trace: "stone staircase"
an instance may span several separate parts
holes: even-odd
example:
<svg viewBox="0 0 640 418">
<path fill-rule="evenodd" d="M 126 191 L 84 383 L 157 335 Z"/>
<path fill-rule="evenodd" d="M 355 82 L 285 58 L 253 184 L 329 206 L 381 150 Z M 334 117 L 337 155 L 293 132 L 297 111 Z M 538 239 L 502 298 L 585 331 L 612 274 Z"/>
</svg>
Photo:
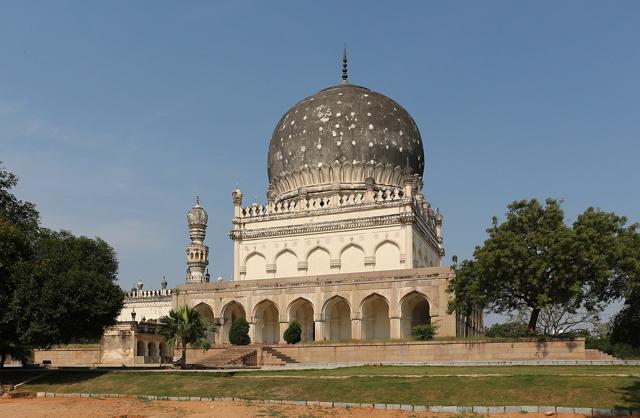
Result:
<svg viewBox="0 0 640 418">
<path fill-rule="evenodd" d="M 269 346 L 262 346 L 262 364 L 266 366 L 285 366 L 286 364 L 299 363 L 295 359 L 287 355 L 282 353 L 273 347 Z"/>
<path fill-rule="evenodd" d="M 595 349 L 585 349 L 585 359 L 587 360 L 600 361 L 611 361 L 618 360 L 617 358 L 599 350 Z"/>
<path fill-rule="evenodd" d="M 208 367 L 251 366 L 255 366 L 256 361 L 255 357 L 257 350 L 255 347 L 245 346 L 233 346 L 223 351 L 201 358 L 198 362 L 198 364 Z"/>
</svg>

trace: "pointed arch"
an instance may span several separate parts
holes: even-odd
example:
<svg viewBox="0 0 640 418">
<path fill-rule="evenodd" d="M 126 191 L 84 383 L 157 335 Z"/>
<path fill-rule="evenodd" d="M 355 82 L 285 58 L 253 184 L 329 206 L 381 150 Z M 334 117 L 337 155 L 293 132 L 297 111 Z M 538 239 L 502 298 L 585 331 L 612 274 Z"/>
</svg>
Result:
<svg viewBox="0 0 640 418">
<path fill-rule="evenodd" d="M 262 279 L 267 277 L 266 268 L 266 259 L 264 255 L 260 252 L 254 251 L 248 255 L 245 259 L 245 279 Z"/>
<path fill-rule="evenodd" d="M 295 252 L 290 249 L 285 248 L 276 255 L 275 259 L 276 271 L 275 276 L 276 278 L 287 277 L 293 277 L 298 276 L 298 258 Z"/>
<path fill-rule="evenodd" d="M 290 303 L 287 309 L 289 322 L 296 321 L 300 323 L 302 330 L 302 341 L 313 341 L 315 338 L 314 311 L 313 304 L 306 298 L 299 297 Z"/>
<path fill-rule="evenodd" d="M 331 258 L 329 250 L 325 248 L 320 246 L 316 246 L 310 250 L 307 254 L 306 258 L 307 264 L 307 275 L 319 275 L 326 274 L 330 273 L 330 260 Z"/>
<path fill-rule="evenodd" d="M 401 268 L 400 259 L 400 247 L 396 242 L 387 239 L 378 244 L 375 249 L 375 271 L 397 269 Z"/>
<path fill-rule="evenodd" d="M 341 249 L 340 256 L 341 264 L 340 268 L 340 272 L 348 273 L 351 272 L 362 272 L 365 270 L 364 265 L 364 249 L 359 245 L 354 243 L 350 243 Z"/>
<path fill-rule="evenodd" d="M 210 305 L 204 302 L 200 302 L 193 307 L 194 310 L 198 311 L 201 315 L 207 322 L 208 324 L 213 326 L 215 323 L 215 319 L 213 310 Z M 215 332 L 211 330 L 207 332 L 207 339 L 210 344 L 215 344 Z"/>
<path fill-rule="evenodd" d="M 369 340 L 386 339 L 390 338 L 390 329 L 389 306 L 388 300 L 383 296 L 377 293 L 373 293 L 364 298 L 360 306 L 360 310 L 362 314 L 361 327 L 361 333 L 362 339 Z"/>
<path fill-rule="evenodd" d="M 279 325 L 279 312 L 275 303 L 268 299 L 264 299 L 255 306 L 253 314 L 254 332 L 254 336 L 253 341 L 258 343 L 269 344 L 273 344 L 278 342 L 280 338 Z"/>
<path fill-rule="evenodd" d="M 233 323 L 240 318 L 246 318 L 246 312 L 244 306 L 239 302 L 234 299 L 223 306 L 220 316 L 221 320 L 220 334 L 222 343 L 229 343 L 229 331 Z"/>
<path fill-rule="evenodd" d="M 412 328 L 418 325 L 420 325 L 431 323 L 430 310 L 431 305 L 427 296 L 423 293 L 414 290 L 403 296 L 400 301 L 401 317 L 401 337 L 410 337 Z"/>
<path fill-rule="evenodd" d="M 324 335 L 326 340 L 338 341 L 343 340 L 348 340 L 352 338 L 351 325 L 351 307 L 346 298 L 336 295 L 327 299 L 323 305 L 322 312 L 322 317 L 324 321 Z"/>
</svg>

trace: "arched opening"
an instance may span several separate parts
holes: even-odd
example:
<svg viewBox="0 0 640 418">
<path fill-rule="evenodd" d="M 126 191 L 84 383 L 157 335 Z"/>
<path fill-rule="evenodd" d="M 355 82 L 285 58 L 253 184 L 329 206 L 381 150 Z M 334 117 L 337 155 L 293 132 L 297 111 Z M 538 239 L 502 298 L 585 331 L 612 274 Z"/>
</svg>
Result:
<svg viewBox="0 0 640 418">
<path fill-rule="evenodd" d="M 139 340 L 137 343 L 136 354 L 138 356 L 147 356 L 147 349 L 146 345 L 144 341 Z"/>
<path fill-rule="evenodd" d="M 262 279 L 267 278 L 266 267 L 266 259 L 262 254 L 258 253 L 252 253 L 246 260 L 245 265 L 246 271 L 245 275 L 245 279 Z"/>
<path fill-rule="evenodd" d="M 400 250 L 398 246 L 394 243 L 390 241 L 385 241 L 376 247 L 375 256 L 375 271 L 385 270 L 400 269 Z"/>
<path fill-rule="evenodd" d="M 170 354 L 169 348 L 166 342 L 161 342 L 159 345 L 160 356 L 163 358 L 172 357 L 171 352 Z"/>
<path fill-rule="evenodd" d="M 307 261 L 307 275 L 315 275 L 330 274 L 330 255 L 328 251 L 321 247 L 317 247 L 308 254 Z"/>
<path fill-rule="evenodd" d="M 279 313 L 275 304 L 269 300 L 264 300 L 257 305 L 255 309 L 254 318 L 255 342 L 266 344 L 273 344 L 279 342 Z"/>
<path fill-rule="evenodd" d="M 340 260 L 341 260 L 340 272 L 348 273 L 351 272 L 362 272 L 365 270 L 364 265 L 364 252 L 362 248 L 354 244 L 351 244 L 344 249 L 341 254 Z"/>
<path fill-rule="evenodd" d="M 369 340 L 386 339 L 390 338 L 389 306 L 387 300 L 379 294 L 372 294 L 363 301 L 361 310 L 362 314 L 361 329 L 362 339 Z"/>
<path fill-rule="evenodd" d="M 240 318 L 246 318 L 245 310 L 241 304 L 235 301 L 232 301 L 225 307 L 222 313 L 223 319 L 221 329 L 222 341 L 225 343 L 229 343 L 229 331 L 233 323 Z"/>
<path fill-rule="evenodd" d="M 412 328 L 417 325 L 427 324 L 431 322 L 430 315 L 430 307 L 426 296 L 418 292 L 415 291 L 408 294 L 402 299 L 401 306 L 401 337 L 410 337 Z"/>
<path fill-rule="evenodd" d="M 158 354 L 157 346 L 155 342 L 149 342 L 148 345 L 148 352 L 149 357 L 153 358 L 157 358 L 159 353 Z"/>
<path fill-rule="evenodd" d="M 275 262 L 276 266 L 275 278 L 299 276 L 297 266 L 298 262 L 297 257 L 291 250 L 285 250 L 278 254 Z"/>
<path fill-rule="evenodd" d="M 314 315 L 313 306 L 309 300 L 303 298 L 299 298 L 290 305 L 289 312 L 289 322 L 296 320 L 300 323 L 302 330 L 301 337 L 302 341 L 313 341 L 315 338 Z"/>
<path fill-rule="evenodd" d="M 207 321 L 208 325 L 213 326 L 215 322 L 214 314 L 212 308 L 206 303 L 203 302 L 196 305 L 193 309 L 199 312 L 202 317 Z M 211 330 L 212 326 L 207 332 L 207 341 L 211 344 L 215 344 L 215 331 Z"/>
<path fill-rule="evenodd" d="M 351 328 L 351 310 L 349 304 L 343 297 L 336 296 L 328 300 L 324 308 L 324 316 L 325 339 L 334 341 L 347 340 L 352 339 Z"/>
</svg>

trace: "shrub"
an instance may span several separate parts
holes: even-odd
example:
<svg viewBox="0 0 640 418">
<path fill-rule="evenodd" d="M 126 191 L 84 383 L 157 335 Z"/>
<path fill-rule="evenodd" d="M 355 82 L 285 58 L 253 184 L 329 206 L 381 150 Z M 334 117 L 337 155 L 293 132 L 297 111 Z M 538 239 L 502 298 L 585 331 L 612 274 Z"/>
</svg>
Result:
<svg viewBox="0 0 640 418">
<path fill-rule="evenodd" d="M 640 291 L 638 295 L 634 295 L 626 300 L 625 304 L 621 310 L 614 316 L 611 322 L 611 330 L 610 339 L 613 344 L 625 344 L 631 347 L 635 347 L 640 351 Z"/>
<path fill-rule="evenodd" d="M 411 333 L 413 339 L 420 341 L 425 341 L 432 340 L 436 334 L 437 330 L 437 326 L 433 324 L 424 324 L 420 325 L 417 325 L 412 328 Z"/>
<path fill-rule="evenodd" d="M 498 323 L 493 325 L 485 330 L 485 336 L 493 338 L 515 338 L 531 336 L 528 330 L 527 324 L 520 322 L 508 322 L 506 323 Z"/>
<path fill-rule="evenodd" d="M 288 326 L 288 327 L 285 331 L 283 336 L 285 341 L 289 344 L 295 344 L 301 341 L 301 326 L 298 321 L 293 320 Z"/>
<path fill-rule="evenodd" d="M 621 359 L 640 359 L 640 348 L 635 348 L 629 344 L 617 342 L 612 342 L 608 337 L 598 338 L 587 337 L 585 343 L 585 347 L 588 349 L 596 349 Z"/>
<path fill-rule="evenodd" d="M 231 325 L 229 333 L 229 340 L 231 344 L 236 345 L 246 345 L 250 344 L 251 340 L 248 334 L 249 332 L 249 325 L 245 318 L 240 318 Z"/>
</svg>

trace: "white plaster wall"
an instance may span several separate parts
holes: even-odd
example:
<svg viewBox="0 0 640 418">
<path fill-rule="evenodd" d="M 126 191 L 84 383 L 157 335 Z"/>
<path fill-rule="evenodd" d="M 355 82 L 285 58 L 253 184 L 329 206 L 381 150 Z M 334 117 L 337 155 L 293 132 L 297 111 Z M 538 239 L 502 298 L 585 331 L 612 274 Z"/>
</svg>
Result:
<svg viewBox="0 0 640 418">
<path fill-rule="evenodd" d="M 132 321 L 131 313 L 135 308 L 136 316 L 136 321 L 141 321 L 143 317 L 148 320 L 151 319 L 157 319 L 168 314 L 172 307 L 172 302 L 170 297 L 167 298 L 161 301 L 150 297 L 151 300 L 146 300 L 143 298 L 138 298 L 126 299 L 124 306 L 117 319 L 117 321 Z"/>
<path fill-rule="evenodd" d="M 277 237 L 242 241 L 238 246 L 238 257 L 240 266 L 235 280 L 266 279 L 327 274 L 343 272 L 355 272 L 409 268 L 405 261 L 406 242 L 404 228 L 401 224 L 379 228 L 354 231 L 336 231 L 293 237 Z M 372 262 L 369 266 L 365 267 L 365 258 L 369 258 Z M 271 271 L 267 268 L 271 265 L 276 269 Z"/>
</svg>

